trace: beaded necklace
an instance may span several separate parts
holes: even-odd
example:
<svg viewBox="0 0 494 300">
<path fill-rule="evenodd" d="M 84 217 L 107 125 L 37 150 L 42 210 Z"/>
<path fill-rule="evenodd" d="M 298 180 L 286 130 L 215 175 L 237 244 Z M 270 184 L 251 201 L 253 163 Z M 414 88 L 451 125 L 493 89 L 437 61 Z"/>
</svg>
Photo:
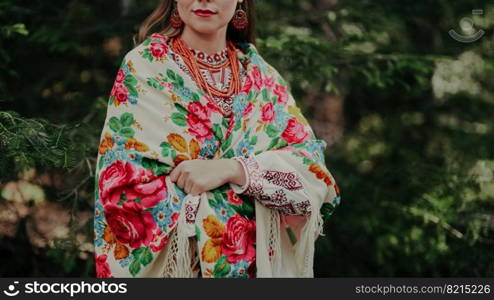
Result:
<svg viewBox="0 0 494 300">
<path fill-rule="evenodd" d="M 184 62 L 191 71 L 193 78 L 204 91 L 207 91 L 212 100 L 214 100 L 213 94 L 218 97 L 227 98 L 234 94 L 240 93 L 241 88 L 241 83 L 239 67 L 239 62 L 236 56 L 236 50 L 234 45 L 231 41 L 227 41 L 227 53 L 228 59 L 216 64 L 210 64 L 196 57 L 189 47 L 188 47 L 180 36 L 179 36 L 172 39 L 171 44 L 173 50 L 181 56 Z M 229 66 L 231 70 L 230 83 L 226 91 L 222 91 L 217 87 L 211 84 L 201 76 L 199 65 L 210 72 L 216 72 L 221 70 L 224 72 L 224 68 Z"/>
</svg>

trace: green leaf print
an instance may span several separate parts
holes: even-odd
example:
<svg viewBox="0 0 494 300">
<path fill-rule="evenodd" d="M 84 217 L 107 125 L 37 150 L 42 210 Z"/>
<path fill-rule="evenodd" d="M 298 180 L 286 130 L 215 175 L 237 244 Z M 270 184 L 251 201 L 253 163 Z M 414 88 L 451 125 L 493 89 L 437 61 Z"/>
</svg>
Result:
<svg viewBox="0 0 494 300">
<path fill-rule="evenodd" d="M 124 85 L 128 87 L 129 86 L 135 86 L 137 84 L 137 80 L 136 79 L 133 75 L 129 74 L 125 77 L 124 81 Z"/>
<path fill-rule="evenodd" d="M 235 153 L 234 153 L 233 149 L 228 150 L 225 154 L 224 157 L 225 158 L 230 158 L 234 157 Z"/>
<path fill-rule="evenodd" d="M 127 113 L 123 113 L 120 118 L 120 122 L 122 125 L 123 126 L 127 127 L 131 126 L 134 120 L 133 115 L 131 113 L 125 112 Z"/>
<path fill-rule="evenodd" d="M 147 80 L 147 84 L 151 87 L 155 88 L 156 89 L 163 90 L 164 87 L 160 84 L 159 80 L 155 78 L 148 78 Z"/>
<path fill-rule="evenodd" d="M 192 93 L 191 95 L 193 102 L 199 102 L 200 100 L 199 94 L 198 96 L 197 93 Z"/>
<path fill-rule="evenodd" d="M 257 143 L 258 138 L 257 136 L 253 136 L 250 141 L 251 146 L 252 145 L 256 145 Z"/>
<path fill-rule="evenodd" d="M 183 78 L 177 75 L 176 77 L 178 86 L 181 87 L 185 86 L 184 85 L 184 83 Z"/>
<path fill-rule="evenodd" d="M 135 277 L 138 273 L 139 273 L 141 264 L 140 261 L 134 258 L 134 261 L 130 264 L 129 269 L 129 273 L 130 271 L 131 275 Z"/>
<path fill-rule="evenodd" d="M 151 63 L 153 60 L 153 58 L 151 54 L 149 49 L 147 48 L 145 49 L 144 50 L 144 55 L 143 53 L 142 57 L 150 61 Z"/>
<path fill-rule="evenodd" d="M 170 69 L 167 70 L 167 75 L 172 81 L 176 81 L 176 76 L 174 72 Z"/>
<path fill-rule="evenodd" d="M 226 275 L 230 273 L 231 267 L 229 263 L 227 261 L 227 257 L 223 255 L 217 260 L 217 261 L 214 268 L 213 275 L 216 278 L 221 278 L 226 277 Z"/>
<path fill-rule="evenodd" d="M 263 101 L 265 102 L 269 102 L 270 100 L 267 89 L 264 88 L 262 91 Z"/>
<path fill-rule="evenodd" d="M 245 218 L 250 219 L 254 217 L 255 217 L 254 208 L 251 204 L 245 201 L 243 201 L 241 205 L 231 205 L 232 208 L 240 215 Z"/>
<path fill-rule="evenodd" d="M 177 103 L 174 104 L 174 105 L 177 110 L 185 115 L 189 112 L 181 105 Z"/>
<path fill-rule="evenodd" d="M 162 149 L 162 156 L 166 157 L 169 156 L 172 149 L 172 146 L 167 142 L 162 142 L 160 145 L 160 146 Z"/>
<path fill-rule="evenodd" d="M 152 261 L 153 257 L 152 253 L 150 249 L 151 248 L 145 247 L 145 249 L 141 256 L 141 261 L 144 266 L 148 265 Z"/>
<path fill-rule="evenodd" d="M 201 233 L 199 226 L 196 224 L 195 227 L 196 237 L 197 241 L 200 241 Z"/>
<path fill-rule="evenodd" d="M 148 170 L 151 170 L 155 176 L 159 176 L 161 175 L 168 174 L 169 172 L 170 167 L 167 165 L 156 160 L 148 158 L 143 158 L 142 161 L 142 167 Z"/>
<path fill-rule="evenodd" d="M 186 116 L 184 114 L 180 113 L 173 113 L 171 117 L 172 121 L 177 125 L 183 127 L 187 126 Z"/>
<path fill-rule="evenodd" d="M 223 134 L 221 128 L 219 124 L 214 124 L 213 128 L 211 129 L 213 129 L 213 133 L 214 133 L 218 140 L 223 140 Z"/>
<path fill-rule="evenodd" d="M 216 208 L 217 204 L 217 201 L 214 199 L 208 199 L 209 206 L 213 208 Z"/>
<path fill-rule="evenodd" d="M 233 137 L 230 133 L 230 135 L 226 141 L 224 141 L 226 142 L 222 144 L 221 149 L 223 151 L 227 149 L 229 148 L 227 147 L 230 147 L 232 140 Z"/>
<path fill-rule="evenodd" d="M 138 93 L 136 88 L 133 86 L 127 86 L 128 92 L 129 90 L 129 95 L 136 97 L 138 97 Z"/>
<path fill-rule="evenodd" d="M 134 259 L 129 268 L 129 272 L 134 276 L 138 274 L 140 270 L 141 264 L 145 266 L 152 262 L 153 256 L 151 250 L 147 247 L 141 247 L 133 250 L 132 252 Z"/>
<path fill-rule="evenodd" d="M 100 171 L 102 168 L 104 163 L 103 156 L 100 156 L 98 167 Z"/>
<path fill-rule="evenodd" d="M 110 129 L 111 129 L 115 132 L 119 132 L 121 130 L 122 126 L 119 119 L 115 117 L 111 117 L 109 121 L 109 125 Z"/>
<path fill-rule="evenodd" d="M 134 132 L 135 133 L 133 129 L 129 127 L 125 127 L 120 130 L 120 133 L 125 136 L 130 138 L 134 136 Z"/>
<path fill-rule="evenodd" d="M 268 147 L 268 149 L 271 149 L 277 145 L 280 139 L 278 136 L 277 138 L 273 139 Z"/>
<path fill-rule="evenodd" d="M 279 132 L 277 128 L 271 124 L 269 124 L 267 128 L 266 132 L 269 137 L 273 137 L 277 135 Z"/>
</svg>

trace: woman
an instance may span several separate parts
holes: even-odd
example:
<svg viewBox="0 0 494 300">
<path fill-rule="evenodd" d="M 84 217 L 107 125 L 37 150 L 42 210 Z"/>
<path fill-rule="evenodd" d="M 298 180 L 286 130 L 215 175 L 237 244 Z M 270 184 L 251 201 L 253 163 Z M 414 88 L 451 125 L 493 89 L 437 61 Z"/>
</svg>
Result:
<svg viewBox="0 0 494 300">
<path fill-rule="evenodd" d="M 109 101 L 106 119 L 99 147 L 95 197 L 95 253 L 97 277 L 313 277 L 314 240 L 322 233 L 322 212 L 330 216 L 340 200 L 338 188 L 324 161 L 325 142 L 316 138 L 311 128 L 297 106 L 286 83 L 277 71 L 260 56 L 254 44 L 254 0 L 175 0 L 162 0 L 140 29 L 138 46 L 126 54 L 116 77 Z M 150 29 L 158 23 L 167 26 L 148 36 Z"/>
</svg>

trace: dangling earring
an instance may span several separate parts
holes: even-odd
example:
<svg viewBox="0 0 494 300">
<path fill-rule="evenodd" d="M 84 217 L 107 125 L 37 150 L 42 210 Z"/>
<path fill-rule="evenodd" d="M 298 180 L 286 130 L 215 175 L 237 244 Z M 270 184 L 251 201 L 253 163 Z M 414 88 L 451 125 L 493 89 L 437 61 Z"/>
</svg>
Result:
<svg viewBox="0 0 494 300">
<path fill-rule="evenodd" d="M 235 11 L 235 12 L 234 16 L 232 20 L 232 24 L 236 30 L 241 30 L 246 28 L 248 24 L 248 20 L 246 12 L 240 7 Z"/>
<path fill-rule="evenodd" d="M 170 19 L 171 24 L 173 28 L 180 28 L 183 24 L 183 23 L 182 19 L 181 19 L 179 14 L 177 8 L 175 7 L 172 12 Z"/>
</svg>

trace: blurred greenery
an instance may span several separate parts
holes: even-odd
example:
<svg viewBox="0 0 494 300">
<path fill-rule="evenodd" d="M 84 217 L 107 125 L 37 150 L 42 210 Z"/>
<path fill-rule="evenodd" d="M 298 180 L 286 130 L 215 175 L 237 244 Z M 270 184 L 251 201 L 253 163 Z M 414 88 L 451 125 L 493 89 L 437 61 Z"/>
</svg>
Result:
<svg viewBox="0 0 494 300">
<path fill-rule="evenodd" d="M 494 5 L 488 0 L 423 0 L 419 1 L 365 0 L 279 0 L 275 1 L 257 1 L 258 50 L 291 84 L 292 92 L 319 136 L 328 141 L 327 163 L 341 190 L 342 203 L 324 227 L 326 235 L 317 241 L 315 276 L 494 276 L 494 118 Z M 133 47 L 132 36 L 157 2 L 148 0 L 95 1 L 59 0 L 48 1 L 3 0 L 0 4 L 0 203 L 0 275 L 5 276 L 94 276 L 91 214 L 93 209 L 94 169 L 100 132 L 105 118 L 107 97 L 123 55 Z M 465 35 L 470 34 L 468 27 L 459 23 L 462 18 L 472 18 L 475 29 L 484 29 L 485 35 L 474 43 L 461 43 L 451 38 L 447 31 L 452 29 Z M 472 15 L 472 9 L 483 9 L 483 15 Z"/>
</svg>

